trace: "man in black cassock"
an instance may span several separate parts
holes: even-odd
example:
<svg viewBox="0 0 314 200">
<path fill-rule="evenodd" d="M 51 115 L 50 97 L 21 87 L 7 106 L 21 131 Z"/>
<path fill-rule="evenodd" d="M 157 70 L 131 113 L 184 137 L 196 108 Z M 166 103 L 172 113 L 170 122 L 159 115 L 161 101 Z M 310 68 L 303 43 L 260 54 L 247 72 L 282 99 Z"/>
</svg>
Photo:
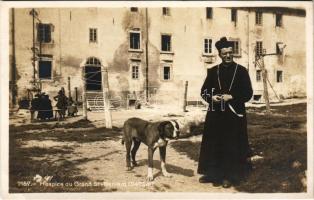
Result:
<svg viewBox="0 0 314 200">
<path fill-rule="evenodd" d="M 203 175 L 199 180 L 200 183 L 206 183 L 211 182 L 215 185 L 220 184 L 224 187 L 229 187 L 233 184 L 237 184 L 247 173 L 252 168 L 248 160 L 250 150 L 248 142 L 246 113 L 245 110 L 245 103 L 251 99 L 253 93 L 250 78 L 246 68 L 238 64 L 233 61 L 233 44 L 224 37 L 215 43 L 215 45 L 219 52 L 219 57 L 223 60 L 220 64 L 208 69 L 206 79 L 201 89 L 201 95 L 203 99 L 209 103 L 209 107 L 206 117 L 200 153 L 198 169 L 198 173 Z"/>
</svg>

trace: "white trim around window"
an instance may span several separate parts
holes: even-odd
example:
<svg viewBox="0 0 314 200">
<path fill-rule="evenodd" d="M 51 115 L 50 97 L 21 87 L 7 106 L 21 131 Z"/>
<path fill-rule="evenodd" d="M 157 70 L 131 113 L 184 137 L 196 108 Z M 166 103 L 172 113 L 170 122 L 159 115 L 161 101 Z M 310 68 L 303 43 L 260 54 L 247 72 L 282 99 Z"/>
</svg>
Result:
<svg viewBox="0 0 314 200">
<path fill-rule="evenodd" d="M 142 39 L 141 32 L 140 30 L 129 30 L 129 50 L 141 51 L 141 43 Z M 137 38 L 136 39 L 137 35 L 136 37 L 137 33 L 138 35 L 138 40 L 136 40 Z M 132 36 L 131 34 L 136 34 Z M 132 38 L 133 37 L 135 38 Z"/>
<path fill-rule="evenodd" d="M 203 51 L 202 50 L 203 55 L 213 55 L 213 38 L 211 37 L 203 37 L 202 43 L 202 47 Z"/>
<path fill-rule="evenodd" d="M 241 42 L 239 38 L 229 38 L 229 41 L 234 43 L 234 45 L 233 49 L 234 53 L 233 56 L 236 57 L 241 57 Z"/>
<path fill-rule="evenodd" d="M 172 63 L 163 63 L 161 64 L 160 73 L 161 81 L 166 81 L 166 82 L 174 80 L 173 79 L 173 68 Z"/>
<path fill-rule="evenodd" d="M 43 81 L 52 81 L 53 79 L 53 68 L 54 70 L 53 66 L 54 62 L 53 61 L 53 57 L 47 56 L 41 56 L 38 61 L 37 65 L 37 69 L 38 73 L 37 75 L 40 80 Z M 49 65 L 51 66 L 49 66 L 50 68 L 50 72 L 49 76 L 47 76 L 47 72 L 43 71 L 39 68 L 44 67 L 46 67 L 43 65 L 47 65 L 46 68 Z M 44 73 L 43 75 L 40 73 Z M 50 64 L 48 64 L 49 62 Z"/>
</svg>

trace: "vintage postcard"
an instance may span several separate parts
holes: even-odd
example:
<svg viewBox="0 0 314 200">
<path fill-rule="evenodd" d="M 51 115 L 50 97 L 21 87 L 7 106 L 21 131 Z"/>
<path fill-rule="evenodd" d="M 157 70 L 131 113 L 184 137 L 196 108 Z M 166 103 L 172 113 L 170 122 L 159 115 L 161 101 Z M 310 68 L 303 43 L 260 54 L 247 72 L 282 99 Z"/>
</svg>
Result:
<svg viewBox="0 0 314 200">
<path fill-rule="evenodd" d="M 153 199 L 266 198 L 288 199 L 313 198 L 313 4 L 309 1 L 292 2 L 208 1 L 191 2 L 177 1 L 165 2 L 142 1 L 70 2 L 1 2 L 1 131 L 1 195 L 3 199 L 114 199 Z"/>
</svg>

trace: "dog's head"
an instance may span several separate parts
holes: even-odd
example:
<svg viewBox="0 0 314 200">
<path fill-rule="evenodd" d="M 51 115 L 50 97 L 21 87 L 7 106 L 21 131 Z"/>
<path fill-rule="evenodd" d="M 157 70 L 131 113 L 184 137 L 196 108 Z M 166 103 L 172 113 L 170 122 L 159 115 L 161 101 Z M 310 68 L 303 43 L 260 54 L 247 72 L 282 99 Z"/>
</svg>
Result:
<svg viewBox="0 0 314 200">
<path fill-rule="evenodd" d="M 179 139 L 178 138 L 180 134 L 179 128 L 179 124 L 175 121 L 174 120 L 170 120 L 168 121 L 164 121 L 159 124 L 158 129 L 159 133 L 162 138 L 177 139 Z"/>
</svg>

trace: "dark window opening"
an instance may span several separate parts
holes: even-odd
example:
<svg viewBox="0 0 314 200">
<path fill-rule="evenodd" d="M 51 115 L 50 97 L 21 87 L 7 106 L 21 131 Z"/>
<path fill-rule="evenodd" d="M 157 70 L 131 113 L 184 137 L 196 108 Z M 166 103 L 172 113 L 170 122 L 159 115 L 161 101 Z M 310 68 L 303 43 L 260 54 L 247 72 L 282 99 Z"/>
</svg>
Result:
<svg viewBox="0 0 314 200">
<path fill-rule="evenodd" d="M 138 79 L 139 77 L 139 66 L 135 66 L 137 65 L 133 66 L 132 67 L 132 79 Z"/>
<path fill-rule="evenodd" d="M 253 100 L 256 101 L 260 101 L 260 100 L 262 96 L 263 95 L 253 95 Z"/>
<path fill-rule="evenodd" d="M 208 19 L 212 19 L 213 17 L 213 9 L 210 7 L 206 7 L 206 18 Z"/>
<path fill-rule="evenodd" d="M 97 42 L 97 29 L 93 28 L 90 28 L 89 31 L 89 41 L 93 43 Z"/>
<path fill-rule="evenodd" d="M 171 50 L 171 35 L 162 35 L 161 38 L 161 44 L 162 42 L 161 46 L 161 50 L 164 51 L 170 52 Z"/>
<path fill-rule="evenodd" d="M 162 10 L 164 16 L 170 16 L 170 8 L 168 7 L 163 7 Z"/>
<path fill-rule="evenodd" d="M 163 79 L 166 80 L 170 80 L 171 79 L 170 74 L 171 76 L 170 72 L 170 68 L 171 70 L 170 66 L 164 66 L 163 71 Z"/>
<path fill-rule="evenodd" d="M 138 7 L 132 7 L 130 8 L 131 12 L 138 12 Z"/>
<path fill-rule="evenodd" d="M 204 53 L 207 54 L 211 54 L 212 52 L 212 39 L 204 39 Z"/>
<path fill-rule="evenodd" d="M 39 79 L 51 79 L 52 65 L 52 61 L 44 61 L 40 60 L 38 64 L 39 64 Z"/>
<path fill-rule="evenodd" d="M 37 38 L 38 42 L 45 43 L 50 43 L 51 41 L 51 24 L 45 24 L 39 23 L 38 25 L 37 34 Z"/>
<path fill-rule="evenodd" d="M 240 48 L 239 41 L 235 40 L 233 41 L 229 41 L 233 43 L 233 54 L 236 55 L 240 55 Z"/>
<path fill-rule="evenodd" d="M 276 25 L 277 27 L 281 27 L 282 25 L 282 14 L 278 13 L 276 15 Z"/>
<path fill-rule="evenodd" d="M 233 22 L 237 22 L 237 10 L 235 9 L 231 9 L 231 21 Z"/>
<path fill-rule="evenodd" d="M 281 82 L 283 82 L 283 71 L 277 71 L 277 73 L 276 78 L 278 83 Z"/>
<path fill-rule="evenodd" d="M 258 11 L 256 11 L 256 19 L 255 17 L 256 21 L 255 20 L 257 26 L 258 25 L 262 25 L 262 20 L 263 22 L 262 18 L 263 20 L 262 15 L 263 17 L 262 12 Z"/>
<path fill-rule="evenodd" d="M 256 70 L 256 81 L 259 82 L 262 80 L 262 71 L 260 70 Z"/>
<path fill-rule="evenodd" d="M 281 42 L 277 42 L 276 45 L 276 54 L 278 55 L 282 55 L 283 51 L 282 53 L 283 50 L 282 45 L 283 47 L 283 43 Z"/>
<path fill-rule="evenodd" d="M 136 32 L 130 32 L 130 49 L 140 49 L 140 33 Z"/>
<path fill-rule="evenodd" d="M 98 91 L 102 89 L 101 85 L 102 85 L 101 67 L 91 66 L 85 66 L 85 74 L 86 86 L 86 90 L 91 91 Z"/>
<path fill-rule="evenodd" d="M 256 44 L 256 54 L 257 56 L 261 56 L 263 52 L 263 43 L 261 41 L 257 41 Z"/>
</svg>

